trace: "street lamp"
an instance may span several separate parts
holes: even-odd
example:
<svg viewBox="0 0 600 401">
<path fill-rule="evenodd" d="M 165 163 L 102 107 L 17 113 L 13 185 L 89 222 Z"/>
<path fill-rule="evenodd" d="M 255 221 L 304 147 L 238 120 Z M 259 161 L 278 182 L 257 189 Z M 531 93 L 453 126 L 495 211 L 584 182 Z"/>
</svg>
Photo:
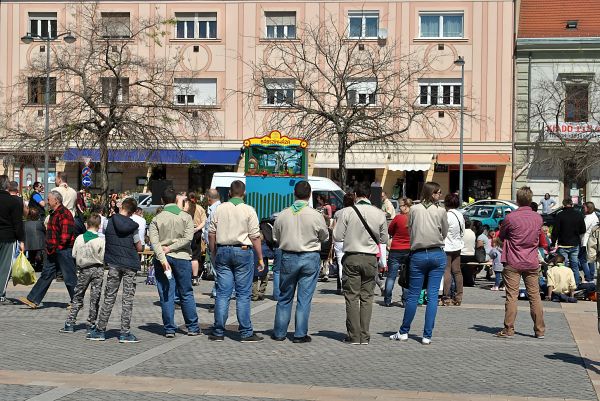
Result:
<svg viewBox="0 0 600 401">
<path fill-rule="evenodd" d="M 64 36 L 64 41 L 69 44 L 75 43 L 76 39 L 71 33 L 71 31 L 52 36 L 50 30 L 47 36 L 33 35 L 28 32 L 25 36 L 21 37 L 21 41 L 25 44 L 31 44 L 36 39 L 40 39 L 46 41 L 46 72 L 45 95 L 45 116 L 44 139 L 44 195 L 47 196 L 49 192 L 48 175 L 49 177 L 49 160 L 48 147 L 49 127 L 50 123 L 49 116 L 50 92 L 50 42 Z"/>
<path fill-rule="evenodd" d="M 455 60 L 454 64 L 461 67 L 461 73 L 460 100 L 460 129 L 459 152 L 459 200 L 461 207 L 463 203 L 464 169 L 463 151 L 464 133 L 464 71 L 465 61 L 463 56 L 459 56 L 457 60 Z"/>
</svg>

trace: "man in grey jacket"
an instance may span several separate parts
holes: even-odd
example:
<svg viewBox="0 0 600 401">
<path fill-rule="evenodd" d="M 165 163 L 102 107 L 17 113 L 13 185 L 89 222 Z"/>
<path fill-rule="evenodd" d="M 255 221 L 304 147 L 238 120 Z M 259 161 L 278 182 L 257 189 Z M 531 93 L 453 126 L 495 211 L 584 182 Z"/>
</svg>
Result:
<svg viewBox="0 0 600 401">
<path fill-rule="evenodd" d="M 353 207 L 344 208 L 338 220 L 333 233 L 334 241 L 344 243 L 343 274 L 343 287 L 346 305 L 346 323 L 348 335 L 345 341 L 351 344 L 368 344 L 370 340 L 369 326 L 371 318 L 374 293 L 375 278 L 378 273 L 377 255 L 379 254 L 379 244 L 386 244 L 388 240 L 387 223 L 385 214 L 379 209 L 371 205 L 369 200 L 370 194 L 370 187 L 363 183 L 355 187 L 356 203 Z M 358 214 L 362 215 L 369 231 L 362 222 Z M 373 241 L 370 231 L 378 242 Z"/>
<path fill-rule="evenodd" d="M 273 229 L 273 239 L 279 243 L 279 247 L 282 251 L 282 266 L 280 280 L 280 292 L 277 305 L 272 338 L 277 341 L 285 340 L 290 320 L 294 295 L 298 287 L 297 303 L 295 318 L 295 330 L 293 342 L 298 343 L 310 342 L 311 338 L 307 333 L 312 299 L 319 276 L 321 243 L 328 240 L 329 234 L 323 215 L 307 205 L 311 195 L 311 185 L 306 181 L 300 181 L 295 185 L 294 193 L 296 200 L 293 205 L 280 213 L 275 221 Z"/>
</svg>

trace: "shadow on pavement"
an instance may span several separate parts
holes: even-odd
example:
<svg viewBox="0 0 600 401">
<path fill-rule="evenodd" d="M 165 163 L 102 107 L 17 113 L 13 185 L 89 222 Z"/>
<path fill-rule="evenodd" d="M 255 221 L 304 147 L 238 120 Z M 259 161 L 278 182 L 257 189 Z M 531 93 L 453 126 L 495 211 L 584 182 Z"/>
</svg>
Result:
<svg viewBox="0 0 600 401">
<path fill-rule="evenodd" d="M 335 331 L 322 330 L 312 334 L 312 336 L 329 338 L 334 340 L 343 341 L 346 336 L 346 333 L 335 332 Z"/>
<path fill-rule="evenodd" d="M 556 360 L 581 366 L 585 364 L 586 367 L 597 374 L 600 374 L 600 370 L 598 367 L 600 366 L 600 362 L 590 360 L 590 359 L 582 357 L 579 355 L 575 355 L 564 353 L 560 353 L 556 352 L 551 355 L 545 355 L 544 357 L 552 360 Z"/>
</svg>

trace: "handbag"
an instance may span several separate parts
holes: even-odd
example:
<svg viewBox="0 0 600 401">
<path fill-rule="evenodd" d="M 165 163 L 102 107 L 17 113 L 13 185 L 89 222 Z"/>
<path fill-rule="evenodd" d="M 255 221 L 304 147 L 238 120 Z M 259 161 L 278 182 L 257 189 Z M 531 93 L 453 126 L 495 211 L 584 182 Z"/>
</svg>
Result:
<svg viewBox="0 0 600 401">
<path fill-rule="evenodd" d="M 477 263 L 485 263 L 486 261 L 486 256 L 485 247 L 479 247 L 475 249 L 475 259 Z"/>
<path fill-rule="evenodd" d="M 409 288 L 409 283 L 410 279 L 409 272 L 410 260 L 410 256 L 408 256 L 403 263 L 400 264 L 398 270 L 398 283 L 401 287 L 405 288 Z"/>
<path fill-rule="evenodd" d="M 378 247 L 378 252 L 377 256 L 378 264 L 382 269 L 387 269 L 387 249 L 385 244 L 380 244 L 372 231 L 366 222 L 364 218 L 356 206 L 352 204 L 352 207 L 358 216 L 367 232 Z"/>
</svg>

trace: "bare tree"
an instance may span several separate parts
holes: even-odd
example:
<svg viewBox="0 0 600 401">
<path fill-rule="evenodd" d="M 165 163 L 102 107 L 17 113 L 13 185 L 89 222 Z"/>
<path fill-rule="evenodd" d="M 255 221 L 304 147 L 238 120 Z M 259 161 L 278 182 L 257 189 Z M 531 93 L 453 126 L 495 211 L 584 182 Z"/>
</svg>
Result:
<svg viewBox="0 0 600 401">
<path fill-rule="evenodd" d="M 414 54 L 401 55 L 395 42 L 390 39 L 375 41 L 349 38 L 347 26 L 340 29 L 338 23 L 331 17 L 315 25 L 305 24 L 298 27 L 298 40 L 275 40 L 267 45 L 256 61 L 248 64 L 252 74 L 250 90 L 245 93 L 251 113 L 255 114 L 259 104 L 266 109 L 265 130 L 275 127 L 296 136 L 321 144 L 333 145 L 337 150 L 340 182 L 346 188 L 346 155 L 355 145 L 364 144 L 398 147 L 407 138 L 409 129 L 414 125 L 430 123 L 426 113 L 428 106 L 416 106 L 417 94 L 417 81 L 428 68 L 423 62 L 418 62 Z"/>
<path fill-rule="evenodd" d="M 590 169 L 600 164 L 600 140 L 600 82 L 597 74 L 559 74 L 554 70 L 551 77 L 542 77 L 532 86 L 530 124 L 533 134 L 529 140 L 533 142 L 535 147 L 530 163 L 550 164 L 559 165 L 563 170 L 565 183 L 576 183 L 581 188 L 587 183 Z M 525 100 L 520 106 L 526 108 L 527 104 Z"/>
<path fill-rule="evenodd" d="M 27 103 L 44 103 L 31 97 L 44 96 L 31 88 L 45 83 L 46 63 L 45 58 L 32 57 L 28 67 L 12 90 L 11 107 L 4 123 L 8 138 L 21 148 L 36 149 L 48 148 L 59 153 L 69 147 L 100 149 L 100 185 L 102 197 L 106 201 L 109 186 L 108 179 L 109 149 L 136 149 L 140 158 L 152 157 L 152 152 L 165 147 L 177 148 L 182 141 L 193 141 L 196 137 L 180 128 L 184 124 L 197 128 L 197 132 L 207 132 L 215 126 L 213 115 L 207 109 L 183 107 L 176 105 L 174 90 L 174 79 L 179 68 L 180 56 L 159 57 L 152 52 L 147 56 L 142 55 L 149 48 L 159 48 L 173 21 L 158 17 L 134 20 L 116 13 L 101 13 L 97 3 L 83 2 L 66 6 L 73 12 L 77 25 L 69 28 L 77 39 L 76 44 L 57 46 L 53 49 L 50 67 L 52 85 L 56 87 L 51 96 L 51 127 L 46 138 L 37 110 L 27 107 Z"/>
</svg>

